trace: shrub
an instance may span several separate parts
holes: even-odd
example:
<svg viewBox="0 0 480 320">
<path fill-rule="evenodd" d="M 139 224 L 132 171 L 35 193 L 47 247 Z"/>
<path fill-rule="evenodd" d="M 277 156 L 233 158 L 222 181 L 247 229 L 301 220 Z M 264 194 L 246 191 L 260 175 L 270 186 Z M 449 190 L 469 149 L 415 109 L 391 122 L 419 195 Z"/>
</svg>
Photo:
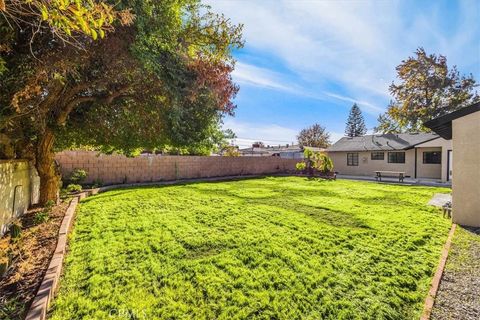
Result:
<svg viewBox="0 0 480 320">
<path fill-rule="evenodd" d="M 17 239 L 20 237 L 22 228 L 21 222 L 19 220 L 15 220 L 10 227 L 10 235 L 12 239 Z"/>
<path fill-rule="evenodd" d="M 334 166 L 333 167 L 333 163 L 332 159 L 325 154 L 323 153 L 318 153 L 315 158 L 315 168 L 319 171 L 323 173 L 327 173 L 332 171 Z"/>
<path fill-rule="evenodd" d="M 68 193 L 78 192 L 82 191 L 82 186 L 78 184 L 69 184 L 66 189 Z"/>
<path fill-rule="evenodd" d="M 85 180 L 88 175 L 87 171 L 83 170 L 85 169 L 75 168 L 72 172 L 68 180 L 70 184 L 80 184 Z"/>
<path fill-rule="evenodd" d="M 97 178 L 98 179 L 95 179 L 92 185 L 92 188 L 96 188 L 101 187 L 103 186 L 103 182 L 102 180 Z"/>
<path fill-rule="evenodd" d="M 52 208 L 54 207 L 55 203 L 53 200 L 49 200 L 45 203 L 44 210 L 51 211 Z"/>
<path fill-rule="evenodd" d="M 315 170 L 322 173 L 327 173 L 332 172 L 333 168 L 333 163 L 332 159 L 323 153 L 317 152 L 312 151 L 308 149 L 304 149 L 304 161 L 296 164 L 296 169 L 304 172 L 312 176 Z"/>
<path fill-rule="evenodd" d="M 305 170 L 306 166 L 307 165 L 303 162 L 300 162 L 296 164 L 296 170 L 301 171 Z"/>
<path fill-rule="evenodd" d="M 37 224 L 41 224 L 49 220 L 49 212 L 44 210 L 42 211 L 37 213 L 34 217 L 34 224 L 39 225 Z"/>
</svg>

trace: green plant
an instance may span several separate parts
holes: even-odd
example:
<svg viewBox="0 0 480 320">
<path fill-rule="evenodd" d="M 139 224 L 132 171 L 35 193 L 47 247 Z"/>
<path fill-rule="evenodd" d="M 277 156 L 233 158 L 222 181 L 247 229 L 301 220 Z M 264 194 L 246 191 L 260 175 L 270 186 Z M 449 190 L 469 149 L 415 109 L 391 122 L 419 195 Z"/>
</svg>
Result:
<svg viewBox="0 0 480 320">
<path fill-rule="evenodd" d="M 95 179 L 92 185 L 92 188 L 97 188 L 103 186 L 103 181 L 101 179 L 97 178 L 98 179 Z"/>
<path fill-rule="evenodd" d="M 301 171 L 305 170 L 306 166 L 305 162 L 300 162 L 296 164 L 296 170 Z"/>
<path fill-rule="evenodd" d="M 315 163 L 314 167 L 319 171 L 322 173 L 327 173 L 332 171 L 334 166 L 333 165 L 333 160 L 325 154 L 323 153 L 317 153 L 315 157 Z"/>
<path fill-rule="evenodd" d="M 68 197 L 68 193 L 70 193 L 65 189 L 67 188 L 62 188 L 60 191 L 60 198 L 64 199 L 64 198 Z"/>
<path fill-rule="evenodd" d="M 47 211 L 42 211 L 35 214 L 34 219 L 34 223 L 37 225 L 45 222 L 48 221 L 49 217 L 49 212 Z"/>
<path fill-rule="evenodd" d="M 82 191 L 82 186 L 77 184 L 69 184 L 66 189 L 68 193 L 78 192 Z"/>
<path fill-rule="evenodd" d="M 70 175 L 69 179 L 68 180 L 70 184 L 80 184 L 87 178 L 88 174 L 88 173 L 86 170 L 78 168 L 75 168 Z"/>
<path fill-rule="evenodd" d="M 22 225 L 20 219 L 19 221 L 18 219 L 13 221 L 10 227 L 10 235 L 12 239 L 17 239 L 20 237 L 22 229 Z"/>
<path fill-rule="evenodd" d="M 55 206 L 55 202 L 53 200 L 49 200 L 45 203 L 44 208 L 44 210 L 51 211 L 54 206 Z"/>
</svg>

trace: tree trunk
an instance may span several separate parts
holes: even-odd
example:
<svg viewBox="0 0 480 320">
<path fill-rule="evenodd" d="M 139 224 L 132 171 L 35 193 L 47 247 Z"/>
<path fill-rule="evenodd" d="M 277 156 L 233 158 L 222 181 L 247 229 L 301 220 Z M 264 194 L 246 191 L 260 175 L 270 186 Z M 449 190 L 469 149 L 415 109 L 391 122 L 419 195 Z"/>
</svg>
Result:
<svg viewBox="0 0 480 320">
<path fill-rule="evenodd" d="M 54 160 L 55 154 L 53 150 L 54 136 L 53 132 L 47 128 L 44 133 L 40 138 L 37 146 L 36 155 L 36 166 L 40 179 L 40 195 L 39 204 L 44 205 L 47 201 L 51 200 L 57 203 L 59 196 L 59 188 L 60 176 L 57 170 Z"/>
</svg>

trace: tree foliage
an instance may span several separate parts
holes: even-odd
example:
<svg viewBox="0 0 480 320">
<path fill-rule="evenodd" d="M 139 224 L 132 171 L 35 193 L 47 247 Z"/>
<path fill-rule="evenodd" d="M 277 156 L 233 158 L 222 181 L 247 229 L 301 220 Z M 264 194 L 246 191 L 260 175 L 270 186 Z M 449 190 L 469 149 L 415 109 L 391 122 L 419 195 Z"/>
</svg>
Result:
<svg viewBox="0 0 480 320">
<path fill-rule="evenodd" d="M 56 188 L 56 174 L 53 162 L 53 149 L 86 145 L 110 152 L 116 151 L 128 154 L 139 148 L 158 149 L 166 147 L 175 148 L 197 147 L 201 149 L 210 144 L 219 131 L 222 115 L 233 114 L 235 106 L 232 101 L 238 90 L 231 77 L 235 62 L 231 55 L 232 48 L 242 47 L 241 26 L 233 25 L 222 15 L 215 14 L 196 0 L 179 0 L 153 1 L 127 0 L 117 2 L 71 1 L 38 1 L 35 6 L 26 5 L 32 13 L 11 10 L 13 2 L 24 9 L 25 1 L 5 1 L 5 17 L 0 17 L 0 29 L 9 31 L 1 34 L 0 43 L 4 49 L 0 52 L 5 68 L 0 77 L 0 125 L 1 157 L 25 157 L 35 160 L 43 190 Z M 53 197 L 52 192 L 41 192 L 42 200 Z"/>
<path fill-rule="evenodd" d="M 308 175 L 313 176 L 316 170 L 321 173 L 325 174 L 333 171 L 334 166 L 333 164 L 333 160 L 324 153 L 320 152 L 316 152 L 309 149 L 304 149 L 304 160 L 296 164 L 296 169 L 303 172 Z"/>
<path fill-rule="evenodd" d="M 364 118 L 360 109 L 356 103 L 354 103 L 350 111 L 348 119 L 346 124 L 345 135 L 349 137 L 354 137 L 366 135 L 367 129 L 365 125 Z"/>
<path fill-rule="evenodd" d="M 327 148 L 330 144 L 330 134 L 326 131 L 325 127 L 323 127 L 319 124 L 315 124 L 311 126 L 302 130 L 297 137 L 298 142 L 300 146 L 305 146 L 321 148 Z"/>
<path fill-rule="evenodd" d="M 374 131 L 387 133 L 429 131 L 423 126 L 424 122 L 459 109 L 480 99 L 475 90 L 477 86 L 476 82 L 472 75 L 461 76 L 456 67 L 448 68 L 446 57 L 441 55 L 427 54 L 423 48 L 418 48 L 414 56 L 403 61 L 396 69 L 399 82 L 391 85 L 389 89 L 394 99 L 390 104 L 386 113 L 378 118 L 379 123 Z"/>
</svg>

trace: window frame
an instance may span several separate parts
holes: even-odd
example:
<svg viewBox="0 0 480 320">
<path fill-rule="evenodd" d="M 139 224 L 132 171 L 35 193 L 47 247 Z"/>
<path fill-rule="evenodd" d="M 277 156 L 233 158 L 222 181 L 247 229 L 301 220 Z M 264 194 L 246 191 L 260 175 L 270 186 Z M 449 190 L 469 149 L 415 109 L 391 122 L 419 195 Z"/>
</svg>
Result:
<svg viewBox="0 0 480 320">
<path fill-rule="evenodd" d="M 347 166 L 359 166 L 359 152 L 355 153 L 351 152 L 353 153 L 347 153 Z M 353 157 L 350 157 L 351 156 Z"/>
<path fill-rule="evenodd" d="M 406 160 L 406 155 L 404 151 L 391 151 L 393 152 L 388 152 L 388 163 L 399 164 L 405 164 Z M 398 156 L 399 154 L 403 154 L 403 162 L 399 162 L 398 160 Z M 395 155 L 395 161 L 391 161 L 391 155 Z"/>
<path fill-rule="evenodd" d="M 379 160 L 383 161 L 385 157 L 385 152 L 376 151 L 372 151 L 371 154 L 371 160 Z M 381 154 L 381 158 L 377 157 Z M 374 156 L 375 153 L 375 158 Z"/>
<path fill-rule="evenodd" d="M 441 151 L 423 151 L 422 158 L 423 160 L 423 164 L 441 164 L 442 156 Z M 438 162 L 427 162 L 428 158 L 428 157 L 425 156 L 428 154 L 436 154 L 434 153 L 438 153 Z"/>
</svg>

